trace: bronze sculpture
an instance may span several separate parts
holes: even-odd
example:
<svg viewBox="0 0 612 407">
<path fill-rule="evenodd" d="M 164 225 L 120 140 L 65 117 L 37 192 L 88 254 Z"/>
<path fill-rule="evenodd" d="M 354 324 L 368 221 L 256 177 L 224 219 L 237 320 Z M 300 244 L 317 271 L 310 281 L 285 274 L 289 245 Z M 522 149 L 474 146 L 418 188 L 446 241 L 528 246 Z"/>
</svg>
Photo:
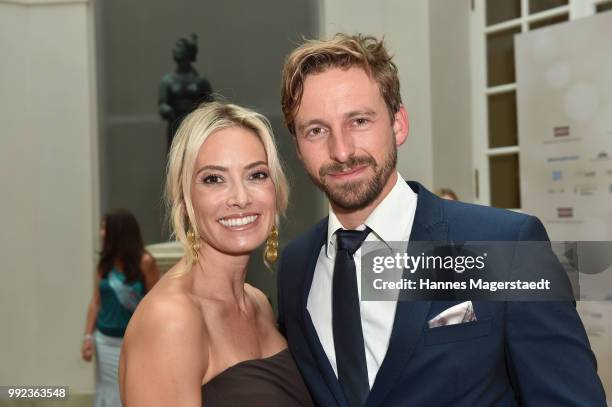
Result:
<svg viewBox="0 0 612 407">
<path fill-rule="evenodd" d="M 164 75 L 160 81 L 159 104 L 159 112 L 162 118 L 168 122 L 167 133 L 167 142 L 169 150 L 175 132 L 184 117 L 202 103 L 213 101 L 212 88 L 208 80 L 200 75 L 192 64 L 196 59 L 198 50 L 196 34 L 192 33 L 189 38 L 180 38 L 173 49 L 173 58 L 177 65 L 175 72 Z"/>
</svg>

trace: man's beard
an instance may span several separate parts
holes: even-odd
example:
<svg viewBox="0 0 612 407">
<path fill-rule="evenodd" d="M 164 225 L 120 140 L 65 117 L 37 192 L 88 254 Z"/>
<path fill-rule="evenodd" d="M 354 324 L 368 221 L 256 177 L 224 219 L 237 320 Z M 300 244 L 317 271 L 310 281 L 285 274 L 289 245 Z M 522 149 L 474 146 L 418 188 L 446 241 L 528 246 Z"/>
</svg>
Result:
<svg viewBox="0 0 612 407">
<path fill-rule="evenodd" d="M 311 175 L 313 182 L 325 193 L 332 204 L 345 210 L 358 210 L 366 207 L 377 199 L 381 193 L 389 178 L 395 169 L 397 162 L 397 149 L 394 145 L 385 158 L 380 166 L 372 156 L 357 156 L 351 157 L 346 163 L 333 163 L 325 165 L 319 169 L 318 178 Z M 366 165 L 372 168 L 374 174 L 370 179 L 363 181 L 349 181 L 344 183 L 331 185 L 326 182 L 326 175 L 330 173 L 344 172 L 362 165 Z"/>
</svg>

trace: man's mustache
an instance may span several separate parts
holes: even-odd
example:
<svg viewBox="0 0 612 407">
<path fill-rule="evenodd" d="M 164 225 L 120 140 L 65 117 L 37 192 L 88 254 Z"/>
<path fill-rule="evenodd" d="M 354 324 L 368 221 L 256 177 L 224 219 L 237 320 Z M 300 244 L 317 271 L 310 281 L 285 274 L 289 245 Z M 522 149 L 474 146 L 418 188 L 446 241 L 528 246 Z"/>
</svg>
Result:
<svg viewBox="0 0 612 407">
<path fill-rule="evenodd" d="M 348 161 L 344 163 L 339 163 L 335 162 L 322 166 L 319 170 L 319 177 L 322 178 L 331 173 L 336 173 L 348 171 L 356 167 L 364 165 L 369 165 L 374 167 L 378 166 L 374 158 L 370 156 L 354 156 L 350 157 Z"/>
</svg>

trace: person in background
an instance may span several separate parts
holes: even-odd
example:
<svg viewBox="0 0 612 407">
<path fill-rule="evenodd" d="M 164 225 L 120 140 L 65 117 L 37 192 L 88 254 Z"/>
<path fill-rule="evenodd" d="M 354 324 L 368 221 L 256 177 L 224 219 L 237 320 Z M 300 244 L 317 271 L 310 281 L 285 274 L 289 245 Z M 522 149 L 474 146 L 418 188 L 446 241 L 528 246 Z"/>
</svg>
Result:
<svg viewBox="0 0 612 407">
<path fill-rule="evenodd" d="M 435 191 L 436 195 L 440 197 L 441 198 L 449 200 L 457 201 L 459 200 L 457 195 L 452 189 L 448 188 L 440 188 Z"/>
<path fill-rule="evenodd" d="M 119 356 L 124 334 L 131 316 L 140 301 L 159 279 L 159 271 L 154 258 L 145 250 L 139 225 L 133 214 L 124 210 L 113 210 L 104 216 L 101 225 L 100 234 L 103 245 L 96 271 L 93 296 L 88 309 L 85 333 L 82 346 L 82 358 L 86 361 L 91 361 L 95 350 L 97 360 L 96 373 L 96 386 L 95 407 L 108 407 L 121 406 L 117 376 Z"/>
</svg>

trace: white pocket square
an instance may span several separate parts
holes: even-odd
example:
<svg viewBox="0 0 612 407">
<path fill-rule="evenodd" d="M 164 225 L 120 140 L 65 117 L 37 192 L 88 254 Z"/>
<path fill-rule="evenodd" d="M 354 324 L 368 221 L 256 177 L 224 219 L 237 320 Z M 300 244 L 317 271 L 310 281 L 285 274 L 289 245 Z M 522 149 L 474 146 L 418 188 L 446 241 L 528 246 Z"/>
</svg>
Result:
<svg viewBox="0 0 612 407">
<path fill-rule="evenodd" d="M 471 301 L 467 301 L 451 307 L 443 311 L 428 322 L 429 328 L 434 328 L 444 326 L 477 321 Z"/>
</svg>

